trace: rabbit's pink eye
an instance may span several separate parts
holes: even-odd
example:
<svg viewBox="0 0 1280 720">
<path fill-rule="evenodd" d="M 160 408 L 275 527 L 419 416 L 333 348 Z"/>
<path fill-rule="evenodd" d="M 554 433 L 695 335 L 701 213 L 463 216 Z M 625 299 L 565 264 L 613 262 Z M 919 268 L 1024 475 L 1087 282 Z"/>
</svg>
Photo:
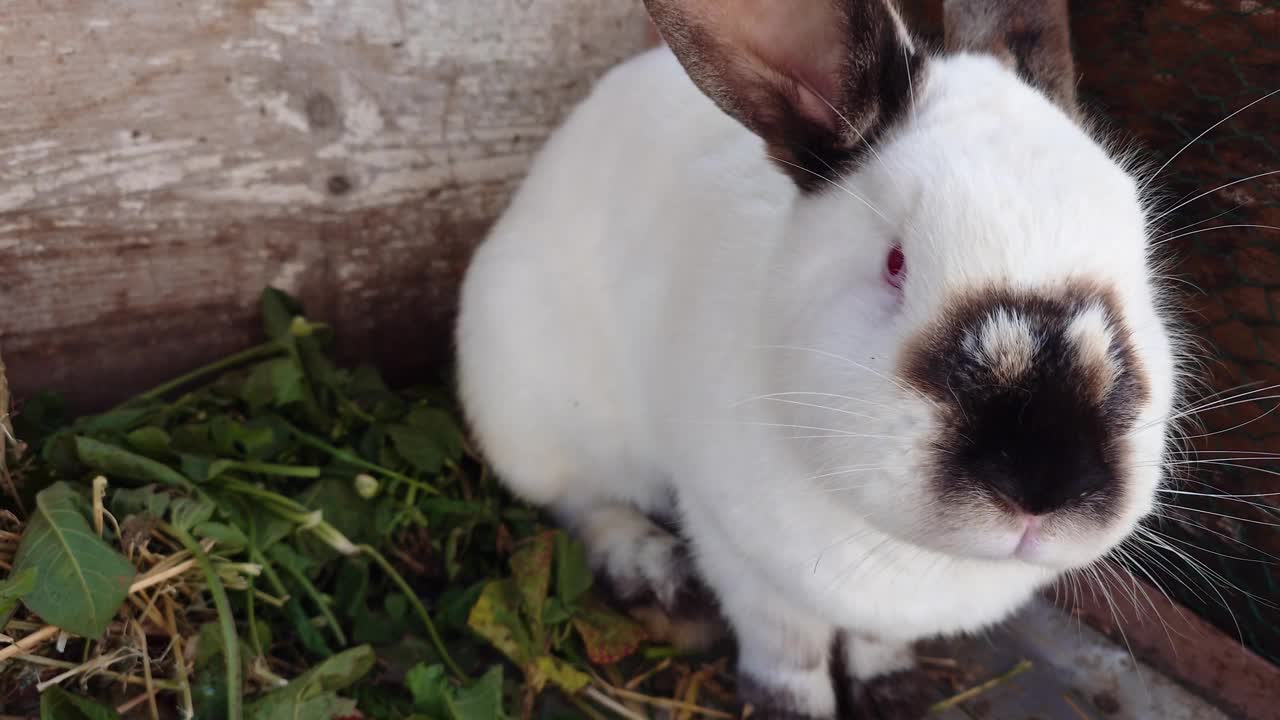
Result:
<svg viewBox="0 0 1280 720">
<path fill-rule="evenodd" d="M 890 251 L 887 257 L 886 264 L 886 277 L 889 283 L 896 288 L 901 288 L 903 282 L 905 270 L 905 255 L 900 247 L 894 246 Z"/>
</svg>

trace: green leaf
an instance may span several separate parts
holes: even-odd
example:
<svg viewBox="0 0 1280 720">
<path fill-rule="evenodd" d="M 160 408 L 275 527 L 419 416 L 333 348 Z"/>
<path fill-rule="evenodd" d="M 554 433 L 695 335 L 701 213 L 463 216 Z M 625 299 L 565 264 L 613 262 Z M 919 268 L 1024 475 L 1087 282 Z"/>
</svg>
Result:
<svg viewBox="0 0 1280 720">
<path fill-rule="evenodd" d="M 582 604 L 572 621 L 582 640 L 588 656 L 593 663 L 601 665 L 612 664 L 635 652 L 647 638 L 644 629 L 637 623 L 629 618 L 614 611 L 602 603 L 594 600 Z"/>
<path fill-rule="evenodd" d="M 450 531 L 446 542 L 444 560 L 446 575 L 449 580 L 455 579 L 462 570 L 462 557 L 461 559 L 463 541 L 467 534 L 466 528 L 456 527 Z"/>
<path fill-rule="evenodd" d="M 503 676 L 503 669 L 501 665 L 495 665 L 479 680 L 469 687 L 458 691 L 455 699 L 451 704 L 451 713 L 455 720 L 499 720 L 504 717 L 502 700 Z"/>
<path fill-rule="evenodd" d="M 362 558 L 345 558 L 339 570 L 334 595 L 334 610 L 346 617 L 353 618 L 365 608 L 370 580 L 370 572 L 369 563 Z"/>
<path fill-rule="evenodd" d="M 373 542 L 377 536 L 373 502 L 359 496 L 350 478 L 325 477 L 311 485 L 296 499 L 308 508 L 321 511 L 323 518 L 345 536 L 357 543 Z"/>
<path fill-rule="evenodd" d="M 236 446 L 245 457 L 251 459 L 263 459 L 271 456 L 282 450 L 282 443 L 289 439 L 288 433 L 278 428 L 271 420 L 263 418 L 256 418 L 246 423 L 234 425 L 232 437 Z"/>
<path fill-rule="evenodd" d="M 263 507 L 261 503 L 238 496 L 235 501 L 227 502 L 222 506 L 231 523 L 247 531 L 252 529 L 257 550 L 264 552 L 276 543 L 289 536 L 296 528 L 294 523 Z"/>
<path fill-rule="evenodd" d="M 213 458 L 200 455 L 182 454 L 180 458 L 180 463 L 183 474 L 194 482 L 202 484 L 209 480 L 212 467 L 215 462 Z"/>
<path fill-rule="evenodd" d="M 397 453 L 416 469 L 424 473 L 433 474 L 438 473 L 446 458 L 433 441 L 421 429 L 408 425 L 399 424 L 387 426 L 386 430 Z"/>
<path fill-rule="evenodd" d="M 206 498 L 197 499 L 182 497 L 172 500 L 170 507 L 170 516 L 171 524 L 175 527 L 189 532 L 198 525 L 207 521 L 211 518 L 215 508 L 213 501 Z"/>
<path fill-rule="evenodd" d="M 154 411 L 154 407 L 127 407 L 84 418 L 77 422 L 76 426 L 83 432 L 91 434 L 116 433 L 128 431 L 134 427 Z"/>
<path fill-rule="evenodd" d="M 227 680 L 224 657 L 225 649 L 219 623 L 211 622 L 201 626 L 195 644 L 196 651 L 192 684 L 192 693 L 196 718 L 227 718 Z"/>
<path fill-rule="evenodd" d="M 14 575 L 33 567 L 41 578 L 36 588 L 24 597 L 24 603 L 47 622 L 82 637 L 96 639 L 101 636 L 124 601 L 135 575 L 134 567 L 93 532 L 77 506 L 79 498 L 67 483 L 59 482 L 40 492 L 13 563 Z"/>
<path fill-rule="evenodd" d="M 434 718 L 451 718 L 449 707 L 453 688 L 450 683 L 445 668 L 441 664 L 430 665 L 420 664 L 409 670 L 405 677 L 405 684 L 413 697 L 414 709 Z"/>
<path fill-rule="evenodd" d="M 160 456 L 166 454 L 169 450 L 171 439 L 168 433 L 159 427 L 149 426 L 133 430 L 125 436 L 127 443 L 134 449 L 146 455 L 153 456 Z"/>
<path fill-rule="evenodd" d="M 238 552 L 248 546 L 248 539 L 238 527 L 222 523 L 205 521 L 194 526 L 192 533 L 197 538 L 214 540 L 217 544 L 216 550 L 223 554 L 230 554 Z"/>
<path fill-rule="evenodd" d="M 43 692 L 40 699 L 40 720 L 117 720 L 121 717 L 111 708 L 82 697 L 70 693 L 58 686 L 51 686 Z"/>
<path fill-rule="evenodd" d="M 0 630 L 5 626 L 19 603 L 23 598 L 34 590 L 38 573 L 35 567 L 12 573 L 4 580 L 0 582 Z"/>
<path fill-rule="evenodd" d="M 549 587 L 554 549 L 555 531 L 547 531 L 526 540 L 517 548 L 510 561 L 513 572 L 513 579 L 519 592 L 524 616 L 532 629 L 535 642 L 541 645 L 543 611 Z"/>
<path fill-rule="evenodd" d="M 432 441 L 437 450 L 447 459 L 456 461 L 461 457 L 464 445 L 464 436 L 454 417 L 449 413 L 439 409 L 426 407 L 417 407 L 412 410 L 405 419 L 405 423 L 417 429 Z"/>
<path fill-rule="evenodd" d="M 145 482 L 153 482 L 186 489 L 191 487 L 191 483 L 181 474 L 164 464 L 116 446 L 83 436 L 75 436 L 74 441 L 75 452 L 81 463 L 111 478 L 125 478 Z"/>
<path fill-rule="evenodd" d="M 154 485 L 148 485 L 138 488 L 126 488 L 115 490 L 112 494 L 110 505 L 114 515 L 122 519 L 130 515 L 148 515 L 157 519 L 163 518 L 165 512 L 169 505 L 171 498 L 168 494 L 158 491 Z"/>
<path fill-rule="evenodd" d="M 13 430 L 17 436 L 37 447 L 52 433 L 66 424 L 67 409 L 65 399 L 57 393 L 46 391 L 40 391 L 28 398 L 22 403 L 21 412 L 13 415 Z"/>
<path fill-rule="evenodd" d="M 549 626 L 560 624 L 572 618 L 573 614 L 572 610 L 567 606 L 557 597 L 551 597 L 548 600 L 543 613 L 543 621 L 544 625 Z"/>
<path fill-rule="evenodd" d="M 292 627 L 294 634 L 305 650 L 315 656 L 326 657 L 332 656 L 332 652 L 324 636 L 312 621 L 311 617 L 306 611 L 299 597 L 291 596 L 284 606 L 284 615 Z"/>
<path fill-rule="evenodd" d="M 285 687 L 262 696 L 246 708 L 245 720 L 279 720 L 299 718 L 333 718 L 334 702 L 339 699 L 333 694 L 344 690 L 360 680 L 372 670 L 376 659 L 374 652 L 368 645 L 362 645 L 334 655 L 296 678 Z"/>
<path fill-rule="evenodd" d="M 406 676 L 405 683 L 413 697 L 415 710 L 434 720 L 500 720 L 505 717 L 503 710 L 503 667 L 496 664 L 479 680 L 467 688 L 456 689 L 449 681 L 442 665 L 417 665 Z"/>
<path fill-rule="evenodd" d="M 263 290 L 260 302 L 264 331 L 268 338 L 278 339 L 289 335 L 293 317 L 303 315 L 303 311 L 298 301 L 282 291 L 270 287 Z"/>
<path fill-rule="evenodd" d="M 556 547 L 556 596 L 566 606 L 570 607 L 592 586 L 593 577 L 586 556 L 584 544 L 562 531 L 557 533 L 555 541 Z"/>
<path fill-rule="evenodd" d="M 252 412 L 256 412 L 268 406 L 281 407 L 305 399 L 304 375 L 291 357 L 276 359 L 261 363 L 254 367 L 245 383 L 242 396 Z"/>
</svg>

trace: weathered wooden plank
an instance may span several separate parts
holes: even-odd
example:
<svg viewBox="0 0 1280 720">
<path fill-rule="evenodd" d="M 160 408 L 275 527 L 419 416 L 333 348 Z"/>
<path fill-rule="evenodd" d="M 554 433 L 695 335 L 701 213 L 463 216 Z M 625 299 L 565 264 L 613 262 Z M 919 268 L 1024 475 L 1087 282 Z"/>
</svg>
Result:
<svg viewBox="0 0 1280 720">
<path fill-rule="evenodd" d="M 167 374 L 246 344 L 255 336 L 254 301 L 268 282 L 301 295 L 315 314 L 334 322 L 346 354 L 379 359 L 393 370 L 418 372 L 443 350 L 458 277 L 470 249 L 503 205 L 541 140 L 603 70 L 644 45 L 647 27 L 641 3 L 630 0 L 104 0 L 59 3 L 8 0 L 0 15 L 0 336 L 17 396 L 51 385 L 90 405 L 112 401 Z"/>
</svg>

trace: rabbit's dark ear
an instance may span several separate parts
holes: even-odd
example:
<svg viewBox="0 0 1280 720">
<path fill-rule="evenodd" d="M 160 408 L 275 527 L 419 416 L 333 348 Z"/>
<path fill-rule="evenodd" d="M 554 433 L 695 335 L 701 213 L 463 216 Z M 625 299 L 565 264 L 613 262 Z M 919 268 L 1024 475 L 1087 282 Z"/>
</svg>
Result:
<svg viewBox="0 0 1280 720">
<path fill-rule="evenodd" d="M 949 50 L 993 53 L 1014 68 L 1025 81 L 1038 88 L 1071 115 L 1077 116 L 1076 81 L 1071 45 L 1068 0 L 945 0 L 944 7 L 946 42 Z"/>
<path fill-rule="evenodd" d="M 860 158 L 871 143 L 904 114 L 912 98 L 912 86 L 924 72 L 923 61 L 891 0 L 645 0 L 656 26 L 698 87 L 724 110 L 766 141 L 770 154 L 803 190 L 816 188 Z"/>
</svg>

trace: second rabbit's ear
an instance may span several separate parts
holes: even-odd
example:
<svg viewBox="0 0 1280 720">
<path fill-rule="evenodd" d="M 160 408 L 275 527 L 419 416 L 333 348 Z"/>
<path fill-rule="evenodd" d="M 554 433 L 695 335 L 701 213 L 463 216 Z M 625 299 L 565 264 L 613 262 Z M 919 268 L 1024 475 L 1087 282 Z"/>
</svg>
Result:
<svg viewBox="0 0 1280 720">
<path fill-rule="evenodd" d="M 763 139 L 770 154 L 803 190 L 815 188 L 861 159 L 868 147 L 906 111 L 912 99 L 912 85 L 924 73 L 924 62 L 894 5 L 887 0 L 645 0 L 657 28 L 697 86 L 721 108 Z"/>
<path fill-rule="evenodd" d="M 1003 60 L 1027 82 L 1036 87 L 1072 116 L 1079 114 L 1076 96 L 1076 78 L 1071 46 L 1068 0 L 946 0 L 943 9 L 948 50 L 988 52 Z"/>
</svg>

